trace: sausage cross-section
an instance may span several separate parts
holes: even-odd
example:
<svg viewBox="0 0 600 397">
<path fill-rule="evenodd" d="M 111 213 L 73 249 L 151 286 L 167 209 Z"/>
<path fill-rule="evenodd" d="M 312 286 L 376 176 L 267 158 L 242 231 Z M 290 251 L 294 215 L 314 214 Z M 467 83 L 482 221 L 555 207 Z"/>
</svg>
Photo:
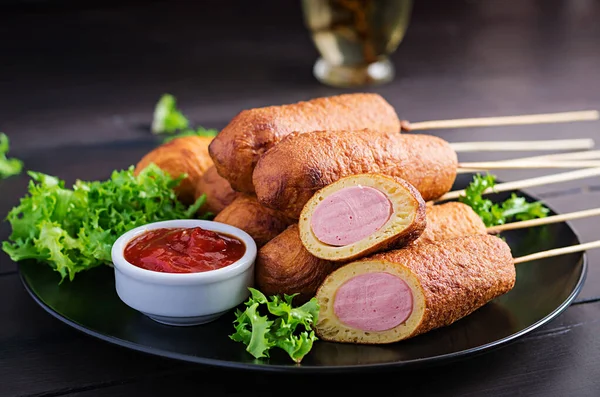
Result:
<svg viewBox="0 0 600 397">
<path fill-rule="evenodd" d="M 426 226 L 426 205 L 419 192 L 406 181 L 381 174 L 359 174 L 345 177 L 316 192 L 304 207 L 299 220 L 300 235 L 304 245 L 310 253 L 319 258 L 335 261 L 345 261 L 358 258 L 394 247 L 398 248 L 418 239 Z"/>
</svg>

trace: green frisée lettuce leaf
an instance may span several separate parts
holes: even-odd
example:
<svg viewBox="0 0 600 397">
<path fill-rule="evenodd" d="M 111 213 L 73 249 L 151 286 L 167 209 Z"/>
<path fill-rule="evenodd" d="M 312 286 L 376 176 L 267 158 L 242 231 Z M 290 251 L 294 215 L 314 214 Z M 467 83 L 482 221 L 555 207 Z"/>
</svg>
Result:
<svg viewBox="0 0 600 397">
<path fill-rule="evenodd" d="M 170 94 L 163 94 L 155 106 L 151 128 L 152 133 L 157 134 L 172 134 L 178 131 L 184 130 L 189 127 L 189 119 L 177 108 L 176 100 L 174 96 Z"/>
<path fill-rule="evenodd" d="M 492 190 L 496 184 L 496 177 L 490 174 L 482 175 L 476 174 L 469 185 L 465 190 L 465 194 L 459 197 L 459 201 L 469 205 L 480 217 L 487 227 L 499 225 L 515 221 L 522 221 L 537 218 L 542 218 L 548 216 L 549 210 L 540 202 L 528 202 L 524 197 L 520 197 L 513 193 L 510 198 L 501 203 L 495 203 L 490 200 L 483 197 L 484 193 L 490 189 Z"/>
<path fill-rule="evenodd" d="M 0 133 L 0 179 L 8 178 L 8 177 L 20 174 L 23 168 L 23 164 L 21 160 L 14 158 L 7 158 L 7 154 L 9 150 L 9 139 L 7 135 L 3 133 Z"/>
<path fill-rule="evenodd" d="M 6 219 L 11 224 L 12 232 L 8 240 L 3 242 L 2 249 L 15 261 L 33 259 L 47 264 L 60 274 L 60 283 L 66 278 L 73 280 L 78 272 L 111 263 L 111 247 L 120 235 L 138 226 L 157 221 L 195 217 L 206 196 L 201 196 L 190 208 L 178 201 L 174 189 L 186 175 L 174 179 L 152 163 L 136 176 L 133 166 L 121 171 L 114 171 L 108 180 L 87 182 L 78 180 L 71 189 L 65 187 L 65 182 L 53 176 L 31 171 L 27 195 L 21 199 L 19 204 L 10 211 Z"/>
<path fill-rule="evenodd" d="M 292 300 L 295 295 L 273 296 L 267 298 L 262 292 L 250 287 L 251 297 L 245 302 L 246 310 L 237 309 L 235 313 L 236 318 L 234 322 L 235 333 L 231 334 L 230 338 L 247 346 L 246 351 L 256 358 L 269 358 L 270 349 L 275 347 L 284 350 L 294 362 L 300 363 L 304 356 L 312 349 L 313 343 L 317 338 L 312 327 L 318 319 L 319 307 L 315 297 L 297 308 L 292 305 Z"/>
</svg>

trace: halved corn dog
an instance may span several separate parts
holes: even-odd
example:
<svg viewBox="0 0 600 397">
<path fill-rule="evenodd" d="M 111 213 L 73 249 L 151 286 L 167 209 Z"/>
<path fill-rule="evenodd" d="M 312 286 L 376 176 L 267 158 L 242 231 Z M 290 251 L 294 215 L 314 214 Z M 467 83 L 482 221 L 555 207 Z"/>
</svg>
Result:
<svg viewBox="0 0 600 397">
<path fill-rule="evenodd" d="M 425 203 L 420 194 L 412 185 L 402 179 L 376 173 L 352 175 L 345 177 L 317 191 L 304 207 L 298 223 L 303 244 L 311 254 L 319 258 L 334 261 L 346 261 L 410 243 L 418 238 L 426 227 Z"/>
<path fill-rule="evenodd" d="M 516 272 L 510 248 L 502 239 L 489 235 L 471 235 L 433 243 L 423 244 L 377 254 L 342 266 L 329 274 L 317 291 L 316 297 L 321 309 L 315 331 L 322 340 L 348 343 L 371 344 L 382 344 L 395 342 L 410 338 L 437 328 L 447 326 L 468 315 L 495 298 L 510 291 L 515 284 Z"/>
</svg>

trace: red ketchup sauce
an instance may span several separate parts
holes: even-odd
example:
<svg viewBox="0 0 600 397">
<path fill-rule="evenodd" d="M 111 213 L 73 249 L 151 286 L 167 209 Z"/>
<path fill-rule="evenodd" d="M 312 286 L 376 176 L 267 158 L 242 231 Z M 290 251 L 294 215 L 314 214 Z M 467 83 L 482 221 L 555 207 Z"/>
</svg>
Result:
<svg viewBox="0 0 600 397">
<path fill-rule="evenodd" d="M 125 248 L 124 256 L 127 261 L 136 266 L 152 271 L 170 273 L 190 273 L 210 271 L 228 266 L 240 259 L 245 253 L 246 247 L 242 241 L 234 237 L 222 233 L 210 231 L 199 227 L 192 228 L 165 228 L 150 230 L 130 241 Z"/>
</svg>

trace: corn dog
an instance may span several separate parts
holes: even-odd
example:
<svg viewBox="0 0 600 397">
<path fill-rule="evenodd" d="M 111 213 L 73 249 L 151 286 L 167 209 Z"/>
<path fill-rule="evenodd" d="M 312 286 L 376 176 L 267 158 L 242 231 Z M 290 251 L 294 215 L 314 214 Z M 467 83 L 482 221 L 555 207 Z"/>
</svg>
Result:
<svg viewBox="0 0 600 397">
<path fill-rule="evenodd" d="M 134 171 L 136 175 L 138 174 L 152 162 L 172 177 L 177 178 L 183 174 L 187 175 L 175 189 L 178 196 L 179 200 L 188 205 L 194 202 L 196 187 L 206 170 L 213 165 L 213 161 L 209 155 L 208 150 L 209 145 L 213 137 L 189 136 L 174 139 L 157 147 L 143 156 L 137 164 Z"/>
<path fill-rule="evenodd" d="M 314 99 L 298 103 L 245 110 L 236 115 L 231 121 L 214 139 L 210 145 L 209 152 L 220 175 L 229 181 L 234 190 L 249 193 L 255 192 L 252 182 L 252 172 L 259 157 L 267 150 L 287 135 L 293 132 L 303 133 L 326 129 L 337 130 L 360 130 L 366 128 L 384 132 L 399 133 L 401 128 L 399 119 L 393 107 L 380 95 L 368 93 L 355 93 Z"/>
<path fill-rule="evenodd" d="M 213 165 L 206 170 L 200 179 L 196 187 L 195 195 L 195 199 L 198 199 L 202 194 L 206 194 L 206 201 L 200 210 L 210 212 L 216 215 L 222 211 L 226 207 L 240 194 L 233 190 L 228 182 L 217 173 L 216 169 Z"/>
<path fill-rule="evenodd" d="M 291 134 L 269 150 L 259 159 L 253 174 L 253 181 L 259 202 L 266 206 L 283 212 L 290 217 L 298 219 L 303 207 L 316 191 L 346 176 L 367 173 L 380 173 L 405 180 L 417 189 L 425 201 L 436 199 L 450 190 L 456 177 L 458 162 L 456 153 L 447 142 L 440 138 L 429 135 L 386 133 L 369 130 L 357 131 L 321 131 L 308 134 Z"/>
<path fill-rule="evenodd" d="M 348 343 L 371 344 L 391 343 L 410 338 L 437 328 L 447 326 L 468 315 L 495 298 L 508 292 L 514 287 L 516 275 L 514 263 L 510 248 L 502 239 L 489 235 L 471 235 L 433 243 L 423 244 L 377 254 L 342 266 L 329 274 L 317 291 L 316 297 L 321 308 L 315 331 L 322 340 Z"/>
<path fill-rule="evenodd" d="M 299 294 L 294 298 L 295 302 L 302 303 L 307 301 L 314 296 L 318 288 L 328 274 L 340 266 L 340 263 L 319 259 L 308 252 L 300 240 L 298 225 L 294 223 L 259 249 L 255 266 L 255 283 L 260 290 L 267 295 Z"/>
<path fill-rule="evenodd" d="M 232 203 L 223 209 L 214 219 L 214 221 L 225 223 L 239 228 L 245 231 L 255 240 L 257 247 L 261 247 L 288 227 L 293 221 L 277 211 L 261 206 L 253 195 L 239 194 Z"/>
</svg>

